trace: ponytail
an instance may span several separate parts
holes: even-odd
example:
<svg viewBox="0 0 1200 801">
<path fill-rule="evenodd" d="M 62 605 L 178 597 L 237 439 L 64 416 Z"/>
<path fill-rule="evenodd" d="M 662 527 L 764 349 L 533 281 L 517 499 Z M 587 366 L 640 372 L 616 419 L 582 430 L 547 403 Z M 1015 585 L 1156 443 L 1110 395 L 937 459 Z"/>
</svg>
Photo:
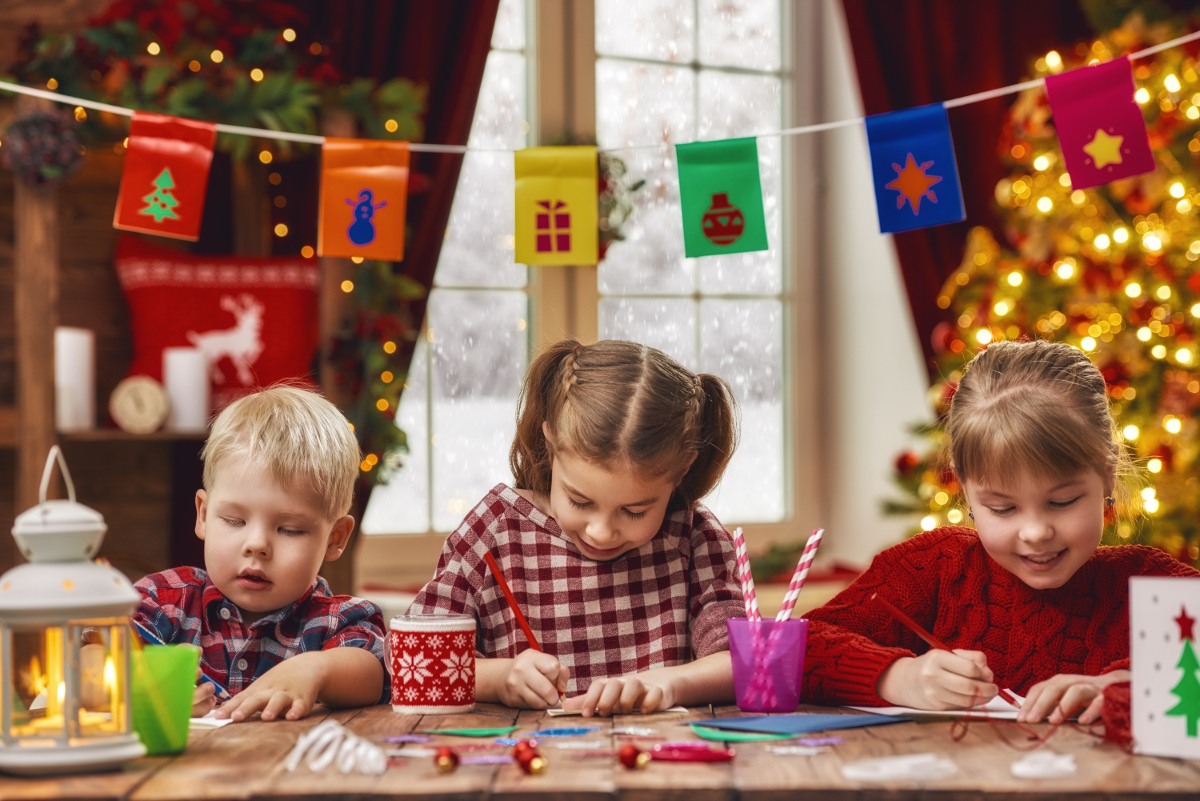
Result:
<svg viewBox="0 0 1200 801">
<path fill-rule="evenodd" d="M 565 340 L 549 347 L 538 356 L 529 368 L 518 401 L 516 432 L 509 456 L 510 468 L 515 480 L 515 488 L 527 490 L 543 495 L 550 493 L 552 457 L 543 428 L 543 422 L 549 422 L 552 430 L 569 388 L 574 382 L 577 349 L 581 344 L 573 340 Z"/>
<path fill-rule="evenodd" d="M 677 489 L 678 496 L 689 505 L 712 491 L 719 482 L 737 446 L 739 435 L 739 415 L 730 388 L 724 380 L 712 374 L 701 374 L 696 376 L 700 405 L 695 440 L 696 457 Z"/>
</svg>

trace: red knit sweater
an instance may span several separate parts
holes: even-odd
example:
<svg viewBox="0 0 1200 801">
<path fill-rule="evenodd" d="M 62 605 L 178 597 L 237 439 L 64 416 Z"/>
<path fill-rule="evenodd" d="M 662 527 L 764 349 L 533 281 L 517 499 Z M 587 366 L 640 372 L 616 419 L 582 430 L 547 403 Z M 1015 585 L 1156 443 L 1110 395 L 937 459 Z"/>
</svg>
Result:
<svg viewBox="0 0 1200 801">
<path fill-rule="evenodd" d="M 1142 546 L 1101 547 L 1060 589 L 1034 590 L 990 558 L 973 529 L 946 527 L 917 536 L 878 555 L 866 572 L 832 601 L 810 614 L 801 702 L 824 704 L 888 705 L 875 692 L 880 677 L 896 658 L 924 654 L 929 647 L 870 598 L 873 592 L 885 597 L 951 648 L 983 651 L 1000 687 L 1025 695 L 1034 684 L 1061 673 L 1094 675 L 1129 666 L 1128 577 L 1133 576 L 1200 576 L 1199 572 L 1154 548 Z"/>
</svg>

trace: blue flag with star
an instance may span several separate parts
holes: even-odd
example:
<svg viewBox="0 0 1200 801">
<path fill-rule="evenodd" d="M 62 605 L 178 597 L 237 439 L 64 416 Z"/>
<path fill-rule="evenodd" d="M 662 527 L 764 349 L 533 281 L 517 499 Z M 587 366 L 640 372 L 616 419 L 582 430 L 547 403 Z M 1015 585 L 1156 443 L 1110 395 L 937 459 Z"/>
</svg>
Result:
<svg viewBox="0 0 1200 801">
<path fill-rule="evenodd" d="M 960 221 L 965 218 L 961 188 L 946 110 L 940 103 L 871 116 L 865 119 L 880 228 L 882 233 L 894 233 Z"/>
</svg>

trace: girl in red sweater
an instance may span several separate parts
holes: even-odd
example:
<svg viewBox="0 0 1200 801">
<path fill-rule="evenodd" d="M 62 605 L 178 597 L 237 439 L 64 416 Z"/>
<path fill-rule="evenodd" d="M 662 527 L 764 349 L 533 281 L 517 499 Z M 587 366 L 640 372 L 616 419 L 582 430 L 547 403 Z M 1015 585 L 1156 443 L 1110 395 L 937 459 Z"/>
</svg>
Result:
<svg viewBox="0 0 1200 801">
<path fill-rule="evenodd" d="M 994 344 L 971 361 L 954 395 L 947 430 L 952 467 L 962 486 L 976 528 L 946 527 L 923 533 L 878 555 L 863 576 L 828 604 L 810 614 L 802 701 L 826 704 L 897 705 L 928 709 L 964 708 L 989 700 L 1005 687 L 1025 696 L 1019 720 L 1057 722 L 1082 706 L 1081 723 L 1099 718 L 1106 685 L 1129 680 L 1128 578 L 1135 575 L 1200 576 L 1199 572 L 1158 550 L 1143 546 L 1099 547 L 1106 519 L 1132 500 L 1130 458 L 1117 439 L 1102 375 L 1082 352 L 1063 343 L 1035 342 Z M 954 651 L 933 650 L 870 598 L 874 592 L 887 598 Z"/>
</svg>

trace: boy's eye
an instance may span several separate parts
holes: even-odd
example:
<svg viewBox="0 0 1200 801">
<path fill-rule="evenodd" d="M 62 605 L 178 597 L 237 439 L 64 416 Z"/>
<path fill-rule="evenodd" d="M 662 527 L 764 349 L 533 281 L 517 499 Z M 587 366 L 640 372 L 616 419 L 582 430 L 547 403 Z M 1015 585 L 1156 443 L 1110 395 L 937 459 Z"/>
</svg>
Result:
<svg viewBox="0 0 1200 801">
<path fill-rule="evenodd" d="M 242 525 L 244 521 L 236 518 L 222 518 L 223 522 L 231 526 L 238 526 Z"/>
</svg>

